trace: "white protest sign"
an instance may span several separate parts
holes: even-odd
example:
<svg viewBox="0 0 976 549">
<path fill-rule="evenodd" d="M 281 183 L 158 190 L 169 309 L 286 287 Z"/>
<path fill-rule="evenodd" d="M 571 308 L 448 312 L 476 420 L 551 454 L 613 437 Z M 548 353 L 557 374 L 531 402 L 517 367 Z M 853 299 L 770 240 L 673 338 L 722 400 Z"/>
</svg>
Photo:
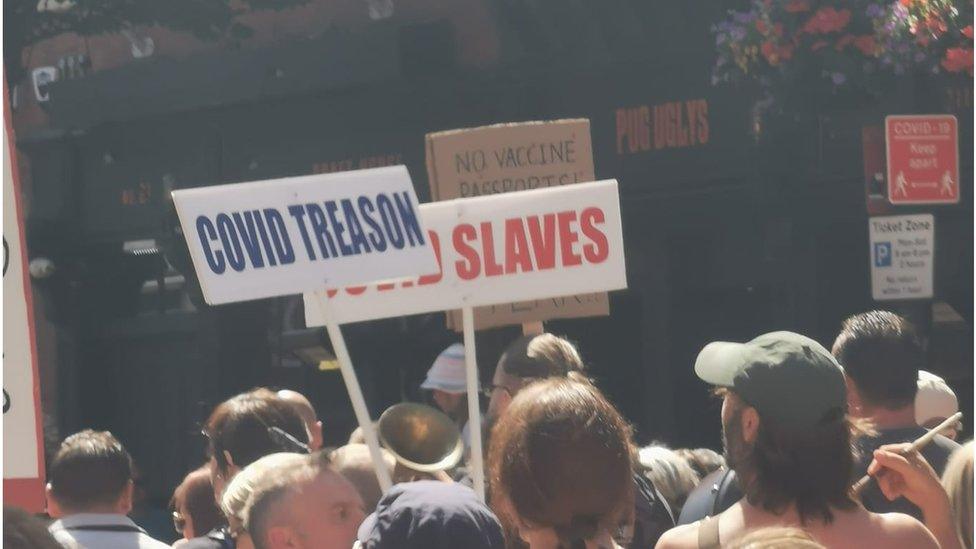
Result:
<svg viewBox="0 0 976 549">
<path fill-rule="evenodd" d="M 872 217 L 869 222 L 872 291 L 873 299 L 879 301 L 931 298 L 933 294 L 934 240 L 934 217 L 930 214 Z"/>
<path fill-rule="evenodd" d="M 332 322 L 342 323 L 470 307 L 539 299 L 567 299 L 560 297 L 627 288 L 617 181 L 606 181 L 424 204 L 420 208 L 420 215 L 438 259 L 438 265 L 422 277 L 406 281 L 308 293 L 304 295 L 307 326 L 321 326 L 326 322 L 314 300 L 327 299 Z"/>
<path fill-rule="evenodd" d="M 3 140 L 3 427 L 3 495 L 5 504 L 16 505 L 38 513 L 44 508 L 44 480 L 39 390 L 34 352 L 35 344 L 31 310 L 30 288 L 26 264 L 26 252 L 17 191 L 17 185 L 12 146 L 8 142 L 10 130 L 9 125 L 5 128 Z"/>
<path fill-rule="evenodd" d="M 402 278 L 436 270 L 436 260 L 418 215 L 418 204 L 408 172 L 403 165 L 358 171 L 306 176 L 174 191 L 173 197 L 198 278 L 206 300 L 210 305 L 300 293 L 325 287 Z"/>
</svg>

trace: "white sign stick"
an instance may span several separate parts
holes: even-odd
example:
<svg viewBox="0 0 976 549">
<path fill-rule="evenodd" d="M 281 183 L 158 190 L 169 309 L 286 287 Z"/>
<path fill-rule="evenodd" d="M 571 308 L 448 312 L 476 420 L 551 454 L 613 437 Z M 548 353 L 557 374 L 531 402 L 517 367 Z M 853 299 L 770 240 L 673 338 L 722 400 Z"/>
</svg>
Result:
<svg viewBox="0 0 976 549">
<path fill-rule="evenodd" d="M 481 417 L 478 394 L 478 372 L 477 368 L 473 311 L 472 307 L 462 307 L 463 334 L 465 353 L 466 379 L 468 407 L 468 420 L 470 440 L 470 459 L 474 489 L 480 499 L 485 502 L 485 480 L 481 426 Z"/>
<path fill-rule="evenodd" d="M 335 316 L 329 315 L 327 300 L 318 298 L 319 312 L 326 321 L 326 326 L 354 411 L 370 452 L 381 490 L 385 493 L 392 487 L 392 479 L 384 461 L 379 441 L 345 343 L 339 324 L 333 320 Z"/>
</svg>

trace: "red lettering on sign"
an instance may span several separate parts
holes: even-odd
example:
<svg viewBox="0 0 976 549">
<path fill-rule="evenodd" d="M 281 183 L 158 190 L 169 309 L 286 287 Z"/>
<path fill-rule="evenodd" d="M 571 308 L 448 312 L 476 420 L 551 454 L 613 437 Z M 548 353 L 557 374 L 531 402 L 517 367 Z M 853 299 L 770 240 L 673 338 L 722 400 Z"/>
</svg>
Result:
<svg viewBox="0 0 976 549">
<path fill-rule="evenodd" d="M 580 217 L 580 222 L 582 233 L 592 242 L 583 246 L 583 255 L 589 263 L 601 263 L 605 261 L 609 254 L 609 248 L 606 236 L 596 225 L 602 225 L 605 221 L 605 214 L 600 208 L 591 207 L 583 210 Z"/>
<path fill-rule="evenodd" d="M 557 213 L 557 217 L 559 224 L 559 233 L 561 249 L 562 264 L 565 266 L 573 266 L 582 264 L 580 256 L 574 252 L 573 246 L 578 240 L 578 234 L 571 225 L 576 222 L 576 211 L 565 211 Z"/>
<path fill-rule="evenodd" d="M 505 274 L 510 274 L 520 272 L 531 272 L 533 269 L 523 222 L 521 218 L 506 219 L 505 228 L 505 248 L 506 252 L 505 269 Z"/>
<path fill-rule="evenodd" d="M 502 265 L 498 264 L 495 257 L 495 252 L 493 239 L 492 226 L 491 222 L 482 222 L 480 226 L 481 230 L 482 243 L 484 255 L 484 265 L 485 275 L 490 277 L 500 275 L 504 273 Z"/>
<path fill-rule="evenodd" d="M 455 262 L 455 267 L 459 277 L 463 280 L 471 280 L 480 275 L 480 259 L 476 250 L 468 244 L 468 241 L 472 241 L 477 239 L 477 233 L 475 228 L 469 224 L 462 224 L 455 227 L 453 231 L 453 244 L 455 249 L 464 259 Z"/>
<path fill-rule="evenodd" d="M 544 225 L 540 226 L 540 221 L 538 216 L 533 216 L 528 219 L 529 232 L 536 263 L 536 267 L 540 270 L 547 270 L 555 267 L 555 216 L 552 214 L 545 214 L 542 220 Z"/>
</svg>

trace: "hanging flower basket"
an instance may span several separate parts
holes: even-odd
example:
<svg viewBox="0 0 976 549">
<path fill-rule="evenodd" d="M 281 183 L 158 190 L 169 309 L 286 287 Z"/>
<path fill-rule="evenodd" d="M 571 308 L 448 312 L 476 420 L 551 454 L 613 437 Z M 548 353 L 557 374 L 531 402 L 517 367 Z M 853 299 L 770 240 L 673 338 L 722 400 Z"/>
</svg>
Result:
<svg viewBox="0 0 976 549">
<path fill-rule="evenodd" d="M 853 0 L 839 1 L 811 0 L 752 0 L 749 11 L 730 11 L 728 18 L 713 27 L 717 53 L 712 79 L 713 85 L 758 82 L 766 105 L 787 108 L 874 100 L 903 87 L 906 80 L 950 75 L 973 76 L 973 0 Z"/>
</svg>

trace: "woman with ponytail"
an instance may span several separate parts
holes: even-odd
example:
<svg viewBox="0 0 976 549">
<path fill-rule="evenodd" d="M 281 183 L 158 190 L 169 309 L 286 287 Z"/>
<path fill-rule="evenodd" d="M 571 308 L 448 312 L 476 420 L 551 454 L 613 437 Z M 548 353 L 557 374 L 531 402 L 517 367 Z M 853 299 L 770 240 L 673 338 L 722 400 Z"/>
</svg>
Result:
<svg viewBox="0 0 976 549">
<path fill-rule="evenodd" d="M 570 379 L 552 378 L 533 383 L 519 392 L 493 429 L 488 457 L 492 505 L 496 513 L 518 540 L 509 540 L 515 546 L 520 539 L 532 549 L 599 549 L 620 547 L 614 537 L 621 527 L 629 523 L 634 509 L 634 450 L 629 427 L 620 414 L 591 383 Z"/>
</svg>

